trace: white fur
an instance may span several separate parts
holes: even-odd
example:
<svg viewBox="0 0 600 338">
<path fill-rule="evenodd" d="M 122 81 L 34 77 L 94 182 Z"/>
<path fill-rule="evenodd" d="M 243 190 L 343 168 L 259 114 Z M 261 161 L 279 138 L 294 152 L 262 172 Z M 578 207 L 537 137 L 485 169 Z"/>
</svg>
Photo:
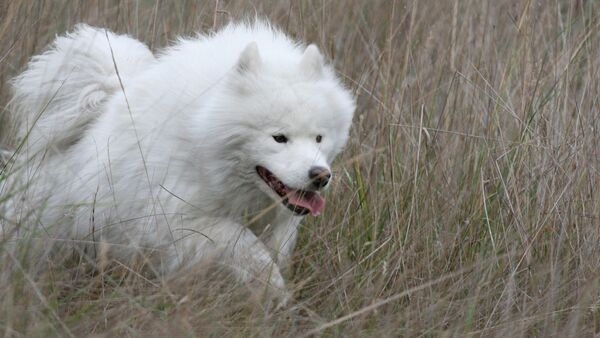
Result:
<svg viewBox="0 0 600 338">
<path fill-rule="evenodd" d="M 297 227 L 302 217 L 293 215 L 256 173 L 255 166 L 261 165 L 269 169 L 287 185 L 300 188 L 311 183 L 306 173 L 314 164 L 327 168 L 346 142 L 354 108 L 354 99 L 340 83 L 315 46 L 304 47 L 265 23 L 257 22 L 253 24 L 231 24 L 212 35 L 180 40 L 155 58 L 145 46 L 132 38 L 79 24 L 73 33 L 57 38 L 49 51 L 32 59 L 26 71 L 14 80 L 13 112 L 24 119 L 20 136 L 28 136 L 26 150 L 20 152 L 25 169 L 19 184 L 28 183 L 20 200 L 12 204 L 14 221 L 33 229 L 44 226 L 36 235 L 109 243 L 111 255 L 125 261 L 141 248 L 155 249 L 160 255 L 161 269 L 166 272 L 216 256 L 244 281 L 263 281 L 285 294 L 284 282 L 279 269 L 287 265 L 296 240 Z M 275 142 L 272 136 L 282 133 L 290 139 L 285 145 Z M 322 143 L 315 142 L 316 135 L 323 135 Z M 123 89 L 115 69 L 119 72 Z"/>
</svg>

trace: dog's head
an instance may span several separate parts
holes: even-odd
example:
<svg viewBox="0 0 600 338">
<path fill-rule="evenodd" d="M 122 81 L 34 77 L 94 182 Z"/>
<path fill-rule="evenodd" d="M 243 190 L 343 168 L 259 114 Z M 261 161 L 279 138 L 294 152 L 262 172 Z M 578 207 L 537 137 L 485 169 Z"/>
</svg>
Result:
<svg viewBox="0 0 600 338">
<path fill-rule="evenodd" d="M 226 96 L 220 99 L 221 117 L 233 123 L 228 132 L 236 145 L 229 149 L 242 149 L 237 155 L 245 179 L 252 182 L 265 194 L 297 215 L 320 215 L 325 203 L 319 192 L 327 187 L 332 178 L 331 163 L 346 143 L 355 106 L 354 99 L 349 91 L 343 87 L 316 47 L 312 45 L 290 60 L 289 55 L 279 58 L 273 50 L 262 56 L 256 43 L 251 43 L 242 52 L 227 84 Z"/>
</svg>

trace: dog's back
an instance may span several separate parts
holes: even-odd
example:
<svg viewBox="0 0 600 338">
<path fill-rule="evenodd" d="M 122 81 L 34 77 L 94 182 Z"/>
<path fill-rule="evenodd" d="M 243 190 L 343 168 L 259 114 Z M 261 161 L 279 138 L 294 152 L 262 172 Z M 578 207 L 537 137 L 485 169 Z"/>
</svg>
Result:
<svg viewBox="0 0 600 338">
<path fill-rule="evenodd" d="M 117 35 L 108 31 L 81 24 L 72 33 L 57 37 L 49 49 L 45 53 L 33 57 L 24 72 L 13 80 L 14 97 L 11 103 L 12 118 L 20 123 L 18 137 L 20 142 L 26 142 L 28 154 L 32 155 L 53 150 L 63 151 L 81 136 L 86 127 L 101 111 L 100 107 L 109 95 L 120 88 L 120 80 L 126 82 L 155 61 L 154 56 L 147 47 L 138 41 L 125 35 Z"/>
</svg>

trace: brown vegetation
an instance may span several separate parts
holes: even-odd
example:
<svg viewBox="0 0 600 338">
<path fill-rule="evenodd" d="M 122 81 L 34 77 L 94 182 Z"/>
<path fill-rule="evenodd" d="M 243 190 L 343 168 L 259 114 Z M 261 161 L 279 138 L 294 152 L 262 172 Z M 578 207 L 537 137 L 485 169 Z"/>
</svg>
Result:
<svg viewBox="0 0 600 338">
<path fill-rule="evenodd" d="M 600 171 L 599 96 L 600 44 L 598 3 L 583 0 L 563 1 L 220 1 L 1 1 L 0 5 L 0 102 L 3 108 L 9 99 L 8 80 L 22 70 L 28 58 L 42 50 L 55 37 L 82 21 L 133 35 L 157 51 L 177 36 L 209 31 L 232 19 L 265 16 L 295 37 L 319 45 L 358 97 L 358 108 L 348 148 L 335 164 L 336 181 L 328 194 L 328 207 L 323 215 L 304 222 L 289 281 L 296 300 L 283 310 L 267 311 L 246 299 L 242 291 L 227 285 L 207 285 L 207 280 L 190 275 L 171 280 L 144 277 L 133 267 L 126 268 L 116 263 L 95 273 L 79 262 L 56 266 L 43 276 L 29 276 L 26 262 L 9 263 L 20 268 L 0 279 L 0 331 L 6 336 L 88 335 L 177 336 L 297 336 L 311 333 L 338 336 L 482 335 L 487 336 L 585 336 L 600 332 L 600 232 Z M 0 126 L 0 140 L 10 149 L 12 129 L 5 115 Z"/>
</svg>

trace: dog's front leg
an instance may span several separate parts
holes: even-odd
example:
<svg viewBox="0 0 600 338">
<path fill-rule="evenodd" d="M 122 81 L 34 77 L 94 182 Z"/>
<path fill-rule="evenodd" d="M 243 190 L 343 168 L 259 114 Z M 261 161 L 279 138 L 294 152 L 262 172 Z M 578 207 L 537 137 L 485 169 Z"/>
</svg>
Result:
<svg viewBox="0 0 600 338">
<path fill-rule="evenodd" d="M 286 288 L 284 280 L 277 265 L 272 258 L 269 251 L 262 241 L 256 237 L 254 233 L 240 224 L 226 220 L 220 220 L 211 222 L 195 228 L 193 233 L 189 233 L 177 240 L 177 261 L 171 266 L 178 266 L 204 262 L 216 263 L 230 268 L 241 282 L 248 284 L 254 293 L 266 291 L 269 297 L 279 303 L 284 304 L 289 300 L 290 296 Z"/>
<path fill-rule="evenodd" d="M 279 217 L 275 220 L 279 221 L 275 224 L 274 224 L 268 235 L 267 245 L 273 252 L 278 265 L 281 271 L 284 272 L 289 268 L 292 254 L 296 244 L 298 232 L 297 229 L 300 221 L 300 217 L 287 217 Z"/>
</svg>

